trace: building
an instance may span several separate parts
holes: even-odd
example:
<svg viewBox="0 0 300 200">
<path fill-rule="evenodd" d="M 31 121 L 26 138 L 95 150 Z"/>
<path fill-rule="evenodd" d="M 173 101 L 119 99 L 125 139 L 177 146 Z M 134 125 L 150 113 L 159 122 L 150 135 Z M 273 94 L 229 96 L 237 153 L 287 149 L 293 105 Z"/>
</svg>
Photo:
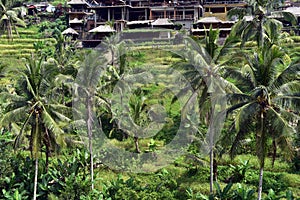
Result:
<svg viewBox="0 0 300 200">
<path fill-rule="evenodd" d="M 135 28 L 140 27 L 149 28 L 153 28 L 157 27 L 157 23 L 161 27 L 178 29 L 179 26 L 187 30 L 191 30 L 201 17 L 216 17 L 224 22 L 222 26 L 227 34 L 229 27 L 226 21 L 226 14 L 231 8 L 239 6 L 246 6 L 245 2 L 238 0 L 222 1 L 218 0 L 151 0 L 72 0 L 67 3 L 71 7 L 68 12 L 69 18 L 69 26 L 79 33 L 79 38 L 86 38 L 88 31 L 94 28 L 105 25 L 109 25 L 118 32 L 122 31 L 126 28 Z M 158 18 L 160 21 L 157 22 Z"/>
<path fill-rule="evenodd" d="M 233 26 L 235 22 L 236 21 L 225 21 L 221 20 L 216 17 L 206 17 L 202 18 L 196 22 L 191 30 L 191 34 L 194 35 L 201 36 L 205 36 L 207 31 L 209 31 L 211 27 L 212 30 L 217 30 L 217 28 L 220 32 L 220 37 L 225 38 L 230 33 L 232 25 Z"/>
<path fill-rule="evenodd" d="M 90 29 L 87 29 L 86 25 L 86 21 L 89 16 L 93 15 L 93 14 L 89 8 L 88 9 L 89 5 L 85 0 L 72 0 L 67 3 L 70 7 L 70 8 L 67 13 L 68 15 L 68 20 L 70 28 L 74 29 L 75 31 L 79 33 L 79 39 L 83 38 L 85 37 L 85 33 Z"/>
<path fill-rule="evenodd" d="M 78 24 L 78 20 L 82 20 L 88 30 L 104 24 L 108 22 L 113 22 L 117 31 L 123 30 L 126 26 L 126 22 L 146 20 L 155 20 L 159 18 L 167 18 L 173 22 L 180 24 L 187 29 L 191 28 L 193 22 L 198 20 L 203 14 L 203 8 L 200 3 L 200 0 L 190 0 L 184 1 L 172 0 L 168 1 L 164 0 L 88 0 L 90 1 L 82 0 L 71 0 L 68 4 L 71 8 L 69 12 L 69 16 L 70 24 L 76 22 L 76 26 L 71 27 L 80 32 Z M 77 20 L 73 22 L 74 18 Z"/>
<path fill-rule="evenodd" d="M 242 0 L 206 0 L 203 5 L 204 11 L 204 17 L 216 17 L 221 20 L 225 21 L 227 20 L 226 15 L 227 17 L 227 12 L 231 9 L 237 7 L 245 7 L 247 4 Z"/>
</svg>

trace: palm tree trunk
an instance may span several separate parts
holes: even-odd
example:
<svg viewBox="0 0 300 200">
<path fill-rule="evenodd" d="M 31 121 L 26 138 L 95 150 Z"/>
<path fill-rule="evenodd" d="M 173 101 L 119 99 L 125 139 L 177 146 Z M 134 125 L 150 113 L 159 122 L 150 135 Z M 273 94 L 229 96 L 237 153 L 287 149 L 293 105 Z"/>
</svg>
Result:
<svg viewBox="0 0 300 200">
<path fill-rule="evenodd" d="M 8 30 L 7 29 L 8 33 L 8 40 L 14 41 L 13 40 L 12 30 L 12 26 L 9 19 L 8 22 L 7 26 Z"/>
<path fill-rule="evenodd" d="M 38 171 L 38 157 L 36 157 L 35 164 L 35 170 L 34 185 L 34 193 L 33 200 L 36 200 L 37 189 L 37 185 Z"/>
<path fill-rule="evenodd" d="M 210 154 L 210 194 L 213 194 L 213 178 L 214 180 L 213 171 L 213 162 L 214 164 L 213 159 L 213 149 L 211 149 Z"/>
<path fill-rule="evenodd" d="M 33 152 L 34 154 L 35 160 L 36 158 L 35 163 L 35 169 L 34 186 L 34 195 L 33 200 L 36 200 L 37 188 L 38 171 L 38 153 L 40 149 L 37 146 L 34 152 Z M 39 115 L 38 111 L 34 111 L 36 112 L 35 117 L 35 133 L 34 137 L 37 138 L 38 138 L 39 130 Z"/>
<path fill-rule="evenodd" d="M 260 140 L 256 142 L 259 144 L 257 151 L 258 149 L 258 157 L 260 161 L 260 173 L 259 178 L 258 195 L 258 200 L 261 200 L 262 192 L 263 177 L 263 173 L 265 154 L 266 136 L 264 135 L 265 133 L 265 123 L 264 118 L 265 120 L 264 112 L 262 112 L 260 113 L 259 122 L 260 122 L 259 126 L 259 131 L 257 134 L 257 139 Z"/>
<path fill-rule="evenodd" d="M 258 194 L 258 200 L 261 200 L 262 192 L 263 177 L 263 165 L 260 169 L 259 181 Z"/>
<path fill-rule="evenodd" d="M 46 168 L 46 172 L 48 172 L 49 159 L 50 155 L 50 148 L 51 142 L 50 144 L 50 139 L 49 135 L 48 130 L 49 129 L 45 128 L 45 132 L 46 136 L 44 139 L 46 150 L 45 154 L 46 156 L 46 164 L 45 162 Z"/>
<path fill-rule="evenodd" d="M 94 188 L 94 171 L 93 164 L 94 166 L 93 159 L 93 155 L 92 138 L 92 126 L 93 122 L 92 115 L 92 98 L 89 94 L 87 98 L 87 120 L 88 136 L 89 142 L 90 160 L 90 164 L 91 182 L 92 182 L 91 187 L 92 191 Z"/>
<path fill-rule="evenodd" d="M 273 137 L 273 143 L 272 141 L 273 146 L 273 150 L 272 161 L 272 166 L 273 168 L 275 163 L 277 152 L 277 147 L 275 139 Z"/>
<path fill-rule="evenodd" d="M 138 137 L 135 136 L 134 139 L 135 144 L 136 152 L 139 153 L 141 152 L 139 148 Z"/>
</svg>

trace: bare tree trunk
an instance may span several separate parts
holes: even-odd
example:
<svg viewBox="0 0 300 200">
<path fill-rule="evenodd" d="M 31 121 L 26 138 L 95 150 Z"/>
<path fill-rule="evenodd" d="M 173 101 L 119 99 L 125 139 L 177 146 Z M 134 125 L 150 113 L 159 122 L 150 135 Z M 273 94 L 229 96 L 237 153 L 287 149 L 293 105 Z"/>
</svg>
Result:
<svg viewBox="0 0 300 200">
<path fill-rule="evenodd" d="M 258 193 L 258 200 L 261 200 L 262 192 L 263 177 L 263 167 L 261 167 L 260 170 L 259 182 Z"/>
<path fill-rule="evenodd" d="M 87 99 L 87 120 L 88 136 L 89 142 L 90 160 L 90 164 L 91 182 L 92 182 L 91 187 L 92 191 L 94 188 L 94 169 L 93 164 L 94 166 L 93 159 L 93 155 L 92 138 L 92 126 L 93 122 L 92 115 L 92 98 L 89 93 Z"/>
<path fill-rule="evenodd" d="M 213 194 L 213 180 L 214 182 L 213 178 L 214 180 L 213 171 L 213 162 L 214 164 L 213 159 L 213 149 L 211 149 L 210 152 L 210 194 Z"/>
<path fill-rule="evenodd" d="M 38 157 L 36 157 L 35 164 L 35 170 L 34 185 L 34 193 L 33 200 L 36 200 L 37 189 L 37 185 L 38 171 Z"/>
</svg>

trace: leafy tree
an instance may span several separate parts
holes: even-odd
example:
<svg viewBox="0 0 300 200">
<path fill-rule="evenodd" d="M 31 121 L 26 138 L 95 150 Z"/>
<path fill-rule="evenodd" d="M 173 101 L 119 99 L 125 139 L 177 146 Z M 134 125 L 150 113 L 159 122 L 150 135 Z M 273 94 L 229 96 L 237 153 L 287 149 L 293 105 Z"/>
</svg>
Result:
<svg viewBox="0 0 300 200">
<path fill-rule="evenodd" d="M 258 199 L 261 199 L 263 174 L 265 159 L 269 145 L 268 140 L 272 140 L 275 153 L 278 146 L 287 153 L 286 158 L 292 157 L 291 135 L 295 132 L 295 122 L 299 117 L 296 112 L 299 108 L 299 73 L 300 67 L 299 63 L 290 62 L 290 59 L 283 59 L 288 57 L 280 47 L 266 42 L 261 49 L 259 47 L 253 55 L 243 54 L 246 64 L 242 68 L 236 67 L 228 68 L 228 72 L 232 78 L 236 79 L 237 86 L 241 92 L 237 93 L 230 93 L 227 98 L 231 104 L 227 111 L 228 114 L 233 114 L 235 118 L 235 128 L 237 133 L 234 140 L 231 150 L 231 156 L 235 155 L 239 143 L 253 131 L 255 132 L 256 142 L 256 151 L 260 164 L 260 177 L 258 191 Z"/>
</svg>

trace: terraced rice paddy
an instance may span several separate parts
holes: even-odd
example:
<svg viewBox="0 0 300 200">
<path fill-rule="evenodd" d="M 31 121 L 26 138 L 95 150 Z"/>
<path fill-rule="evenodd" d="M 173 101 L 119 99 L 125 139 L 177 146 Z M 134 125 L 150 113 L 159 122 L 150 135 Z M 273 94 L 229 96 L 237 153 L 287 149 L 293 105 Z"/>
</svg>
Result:
<svg viewBox="0 0 300 200">
<path fill-rule="evenodd" d="M 0 38 L 0 63 L 2 63 L 5 65 L 9 64 L 10 65 L 17 63 L 18 63 L 23 59 L 21 58 L 25 58 L 29 56 L 35 51 L 34 47 L 34 43 L 40 41 L 48 41 L 47 44 L 51 45 L 56 41 L 52 38 L 43 38 L 43 35 L 39 33 L 38 32 L 37 28 L 32 28 L 28 29 L 24 28 L 18 28 L 19 37 L 18 35 L 16 35 L 13 31 L 13 40 L 9 41 L 6 36 L 7 35 L 2 35 Z"/>
</svg>

